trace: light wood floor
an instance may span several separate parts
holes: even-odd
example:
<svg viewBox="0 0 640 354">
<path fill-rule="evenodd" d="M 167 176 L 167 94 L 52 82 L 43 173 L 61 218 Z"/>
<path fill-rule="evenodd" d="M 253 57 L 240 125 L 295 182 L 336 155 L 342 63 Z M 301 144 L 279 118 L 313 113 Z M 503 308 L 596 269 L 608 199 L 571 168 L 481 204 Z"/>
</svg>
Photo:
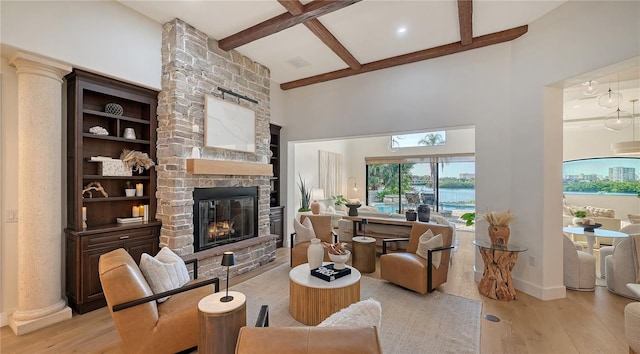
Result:
<svg viewBox="0 0 640 354">
<path fill-rule="evenodd" d="M 473 233 L 458 232 L 460 243 L 449 272 L 448 282 L 438 290 L 451 294 L 483 301 L 483 314 L 493 314 L 502 320 L 496 323 L 481 319 L 481 349 L 483 353 L 629 353 L 624 334 L 623 308 L 631 301 L 608 292 L 605 287 L 597 287 L 596 292 L 583 292 L 567 291 L 567 299 L 542 301 L 522 293 L 518 293 L 518 300 L 511 302 L 502 302 L 489 299 L 479 294 L 472 273 L 474 258 Z M 120 341 L 107 309 L 103 308 L 83 315 L 76 315 L 71 319 L 20 337 L 15 336 L 8 326 L 1 328 L 0 353 L 121 353 Z M 231 286 L 262 273 L 288 261 L 288 249 L 278 249 L 276 261 L 260 269 L 231 279 Z M 379 271 L 368 275 L 379 278 Z"/>
</svg>

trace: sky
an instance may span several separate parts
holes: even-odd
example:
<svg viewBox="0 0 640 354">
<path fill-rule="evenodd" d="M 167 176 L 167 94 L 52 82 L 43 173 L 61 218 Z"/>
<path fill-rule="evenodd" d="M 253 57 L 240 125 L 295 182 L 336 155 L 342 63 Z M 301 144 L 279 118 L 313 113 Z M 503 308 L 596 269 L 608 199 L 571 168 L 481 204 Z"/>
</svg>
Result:
<svg viewBox="0 0 640 354">
<path fill-rule="evenodd" d="M 625 158 L 613 157 L 611 158 L 601 158 L 567 161 L 563 163 L 563 176 L 570 175 L 578 175 L 582 173 L 587 174 L 595 174 L 608 177 L 609 173 L 608 167 L 631 167 L 636 169 L 637 174 L 640 170 L 640 158 Z"/>
</svg>

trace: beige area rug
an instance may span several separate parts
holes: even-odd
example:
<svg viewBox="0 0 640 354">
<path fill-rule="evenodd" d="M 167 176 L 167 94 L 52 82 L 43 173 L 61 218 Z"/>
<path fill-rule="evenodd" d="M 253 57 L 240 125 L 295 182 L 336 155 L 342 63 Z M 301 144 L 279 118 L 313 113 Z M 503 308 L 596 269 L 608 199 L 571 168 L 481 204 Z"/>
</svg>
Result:
<svg viewBox="0 0 640 354">
<path fill-rule="evenodd" d="M 421 295 L 381 280 L 363 276 L 361 280 L 361 299 L 374 298 L 382 304 L 382 323 L 379 333 L 384 353 L 480 353 L 480 326 L 482 303 L 478 301 L 437 292 L 425 295 Z M 247 297 L 247 324 L 253 327 L 262 304 L 269 305 L 270 327 L 304 326 L 289 315 L 289 264 L 284 264 L 235 286 L 230 289 L 244 293 Z"/>
</svg>

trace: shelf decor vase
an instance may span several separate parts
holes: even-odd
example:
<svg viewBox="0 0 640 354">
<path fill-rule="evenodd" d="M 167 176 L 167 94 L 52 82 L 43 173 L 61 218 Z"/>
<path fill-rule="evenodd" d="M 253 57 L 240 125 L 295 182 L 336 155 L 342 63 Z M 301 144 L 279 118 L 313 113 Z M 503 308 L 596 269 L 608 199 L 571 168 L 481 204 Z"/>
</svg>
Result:
<svg viewBox="0 0 640 354">
<path fill-rule="evenodd" d="M 508 226 L 493 225 L 489 225 L 488 231 L 492 246 L 499 246 L 506 247 L 510 236 L 510 230 Z"/>
<path fill-rule="evenodd" d="M 417 209 L 418 217 L 418 221 L 423 222 L 429 222 L 430 216 L 430 210 L 429 206 L 425 204 L 420 204 Z"/>
<path fill-rule="evenodd" d="M 324 256 L 324 249 L 320 243 L 321 240 L 318 238 L 313 238 L 310 245 L 307 250 L 307 259 L 310 269 L 310 270 L 321 267 Z"/>
<path fill-rule="evenodd" d="M 405 212 L 405 216 L 407 221 L 416 221 L 417 217 L 417 212 L 414 210 L 412 209 L 410 209 Z"/>
<path fill-rule="evenodd" d="M 310 203 L 310 207 L 312 214 L 316 215 L 320 214 L 320 205 L 318 201 L 316 200 L 312 200 L 314 201 Z"/>
</svg>

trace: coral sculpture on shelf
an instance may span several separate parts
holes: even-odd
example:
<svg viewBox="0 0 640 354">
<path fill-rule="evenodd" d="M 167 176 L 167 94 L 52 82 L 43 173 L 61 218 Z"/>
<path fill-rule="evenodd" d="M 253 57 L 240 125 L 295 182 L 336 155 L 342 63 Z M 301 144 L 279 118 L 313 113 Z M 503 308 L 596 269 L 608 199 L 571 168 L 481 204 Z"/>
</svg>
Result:
<svg viewBox="0 0 640 354">
<path fill-rule="evenodd" d="M 492 245 L 506 247 L 510 236 L 510 232 L 509 225 L 515 218 L 511 212 L 507 210 L 508 211 L 493 211 L 483 214 L 483 218 L 490 224 L 488 230 Z"/>
<path fill-rule="evenodd" d="M 150 168 L 155 165 L 155 164 L 147 154 L 139 151 L 123 149 L 120 159 L 124 162 L 126 166 L 135 170 L 139 173 L 145 172 L 143 171 Z"/>
<path fill-rule="evenodd" d="M 329 250 L 327 251 L 331 254 L 338 255 L 344 255 L 348 253 L 349 251 L 345 248 L 346 244 L 344 243 L 338 243 L 332 244 L 325 242 L 323 242 L 323 246 Z"/>
</svg>

